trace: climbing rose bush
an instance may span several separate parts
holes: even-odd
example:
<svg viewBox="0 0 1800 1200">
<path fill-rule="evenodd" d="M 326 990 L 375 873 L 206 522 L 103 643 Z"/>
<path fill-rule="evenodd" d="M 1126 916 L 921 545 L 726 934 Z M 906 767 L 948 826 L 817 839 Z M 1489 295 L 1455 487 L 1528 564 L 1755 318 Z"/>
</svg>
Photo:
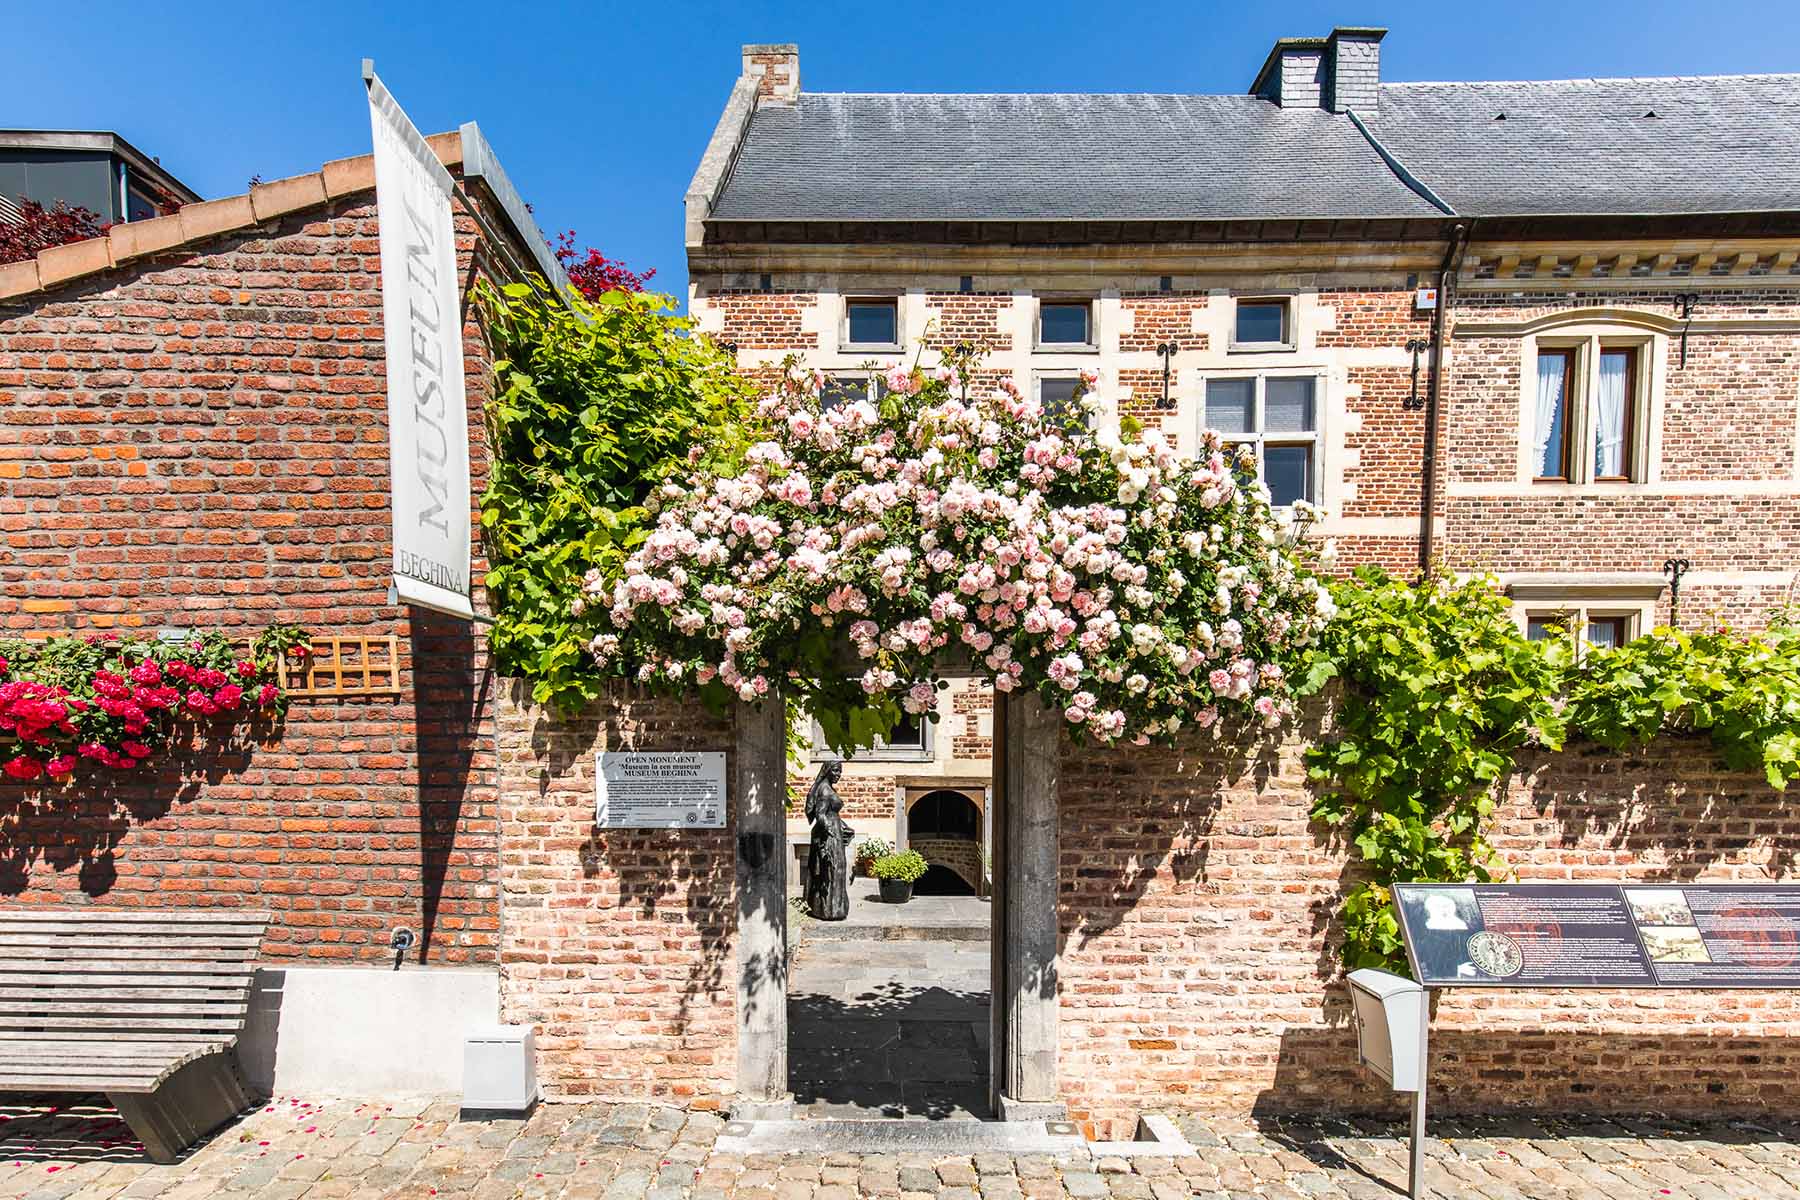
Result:
<svg viewBox="0 0 1800 1200">
<path fill-rule="evenodd" d="M 1335 612 L 1329 593 L 1308 569 L 1293 526 L 1277 519 L 1247 451 L 1233 455 L 1216 432 L 1205 433 L 1198 461 L 1183 457 L 1158 433 L 1126 419 L 1115 433 L 1089 425 L 1105 409 L 1089 375 L 1079 403 L 1067 414 L 1049 414 L 1006 381 L 979 387 L 973 358 L 952 358 L 935 371 L 894 367 L 879 405 L 863 398 L 822 409 L 824 375 L 790 368 L 758 408 L 759 423 L 740 466 L 665 483 L 652 500 L 657 522 L 614 578 L 593 570 L 571 612 L 594 625 L 588 649 L 603 669 L 671 689 L 701 687 L 754 702 L 782 685 L 818 716 L 830 743 L 864 745 L 905 712 L 931 713 L 943 663 L 963 658 L 1002 692 L 1035 691 L 1081 734 L 1100 742 L 1165 740 L 1190 724 L 1205 728 L 1234 711 L 1274 728 L 1292 712 L 1288 670 Z"/>
<path fill-rule="evenodd" d="M 305 633 L 288 626 L 270 628 L 256 639 L 248 656 L 237 651 L 225 636 L 210 632 L 176 643 L 99 637 L 0 642 L 0 772 L 8 779 L 26 784 L 59 783 L 70 779 L 85 761 L 119 772 L 136 769 L 169 745 L 184 727 L 205 721 L 211 728 L 281 713 L 286 701 L 277 681 L 276 655 L 305 653 Z"/>
</svg>

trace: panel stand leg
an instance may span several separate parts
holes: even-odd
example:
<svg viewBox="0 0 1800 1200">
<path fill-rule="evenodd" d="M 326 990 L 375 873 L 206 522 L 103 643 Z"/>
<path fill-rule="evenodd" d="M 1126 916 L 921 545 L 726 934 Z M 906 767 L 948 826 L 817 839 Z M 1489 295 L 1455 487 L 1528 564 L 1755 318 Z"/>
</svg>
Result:
<svg viewBox="0 0 1800 1200">
<path fill-rule="evenodd" d="M 1418 1035 L 1419 1086 L 1414 1095 L 1411 1123 L 1408 1196 L 1413 1200 L 1420 1200 L 1424 1193 L 1424 1152 L 1426 1136 L 1426 1114 L 1429 1068 L 1428 1047 L 1431 991 L 1427 990 L 1421 1002 Z"/>
</svg>

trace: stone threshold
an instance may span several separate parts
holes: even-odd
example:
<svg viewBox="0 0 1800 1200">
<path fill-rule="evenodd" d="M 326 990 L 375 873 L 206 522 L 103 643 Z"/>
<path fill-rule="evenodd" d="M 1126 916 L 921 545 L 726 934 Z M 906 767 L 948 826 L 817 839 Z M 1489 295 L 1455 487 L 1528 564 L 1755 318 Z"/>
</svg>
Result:
<svg viewBox="0 0 1800 1200">
<path fill-rule="evenodd" d="M 727 1122 L 714 1148 L 717 1154 L 877 1154 L 922 1153 L 968 1155 L 984 1153 L 1063 1156 L 1095 1160 L 1142 1157 L 1174 1158 L 1193 1157 L 1198 1153 L 1169 1118 L 1147 1115 L 1139 1120 L 1135 1139 L 1128 1142 L 1089 1142 L 1075 1124 L 1066 1121 L 896 1120 L 749 1120 Z"/>
</svg>

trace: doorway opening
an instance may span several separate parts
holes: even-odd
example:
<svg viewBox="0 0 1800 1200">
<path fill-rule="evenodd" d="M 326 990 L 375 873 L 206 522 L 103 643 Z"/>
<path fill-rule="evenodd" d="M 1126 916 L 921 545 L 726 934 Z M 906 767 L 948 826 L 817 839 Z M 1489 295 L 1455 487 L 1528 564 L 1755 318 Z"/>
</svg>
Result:
<svg viewBox="0 0 1800 1200">
<path fill-rule="evenodd" d="M 851 880 L 849 916 L 831 923 L 798 917 L 789 929 L 795 946 L 788 979 L 789 1077 L 797 1117 L 808 1119 L 991 1119 L 991 906 L 986 898 L 988 778 L 904 774 L 896 764 L 845 762 L 839 791 L 847 800 L 845 818 L 855 831 L 851 847 L 871 836 L 900 851 L 916 851 L 926 862 L 905 903 L 883 902 L 877 880 L 862 874 Z M 805 863 L 797 845 L 794 872 L 804 879 Z M 950 740 L 921 738 L 929 753 Z M 871 794 L 882 795 L 884 812 L 874 812 Z"/>
</svg>

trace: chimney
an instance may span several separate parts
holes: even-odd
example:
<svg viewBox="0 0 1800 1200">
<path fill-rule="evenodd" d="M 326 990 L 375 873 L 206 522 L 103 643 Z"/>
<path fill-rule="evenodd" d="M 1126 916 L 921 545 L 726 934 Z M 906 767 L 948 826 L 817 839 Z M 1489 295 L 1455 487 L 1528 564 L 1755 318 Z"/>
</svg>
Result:
<svg viewBox="0 0 1800 1200">
<path fill-rule="evenodd" d="M 1283 108 L 1324 108 L 1338 113 L 1353 108 L 1362 114 L 1376 111 L 1379 80 L 1379 44 L 1386 32 L 1385 28 L 1339 27 L 1326 38 L 1284 38 L 1277 41 L 1248 91 Z"/>
<path fill-rule="evenodd" d="M 1386 29 L 1363 27 L 1337 27 L 1328 38 L 1325 59 L 1327 66 L 1326 106 L 1335 113 L 1353 109 L 1360 114 L 1371 115 L 1377 112 L 1380 78 L 1380 43 L 1386 33 Z"/>
<path fill-rule="evenodd" d="M 790 105 L 796 102 L 800 89 L 798 50 L 797 44 L 747 44 L 742 47 L 743 75 L 755 78 L 757 82 L 757 102 Z"/>
<path fill-rule="evenodd" d="M 1323 96 L 1325 38 L 1284 38 L 1277 41 L 1252 85 L 1249 93 L 1277 103 L 1282 108 L 1319 108 Z"/>
</svg>

